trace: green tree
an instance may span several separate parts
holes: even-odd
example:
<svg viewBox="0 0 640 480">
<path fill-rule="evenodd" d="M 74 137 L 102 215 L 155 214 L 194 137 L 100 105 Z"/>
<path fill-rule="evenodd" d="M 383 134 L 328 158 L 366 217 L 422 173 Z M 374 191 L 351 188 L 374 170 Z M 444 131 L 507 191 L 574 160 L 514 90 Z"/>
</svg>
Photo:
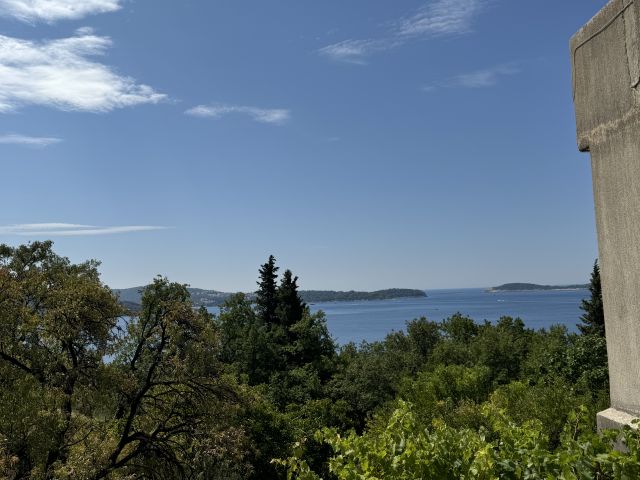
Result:
<svg viewBox="0 0 640 480">
<path fill-rule="evenodd" d="M 154 473 L 169 472 L 176 478 L 187 477 L 193 465 L 194 455 L 213 441 L 209 432 L 215 432 L 219 426 L 212 412 L 220 411 L 218 399 L 233 392 L 219 378 L 220 370 L 215 332 L 212 320 L 206 310 L 194 311 L 186 286 L 169 282 L 163 278 L 158 278 L 143 291 L 141 312 L 128 323 L 125 334 L 117 345 L 117 353 L 112 366 L 111 377 L 114 384 L 113 413 L 107 424 L 111 433 L 117 439 L 95 475 L 95 479 L 107 477 L 112 471 L 122 469 L 132 474 L 141 469 Z"/>
<path fill-rule="evenodd" d="M 460 313 L 457 313 L 441 322 L 441 329 L 445 338 L 455 342 L 460 342 L 466 344 L 470 343 L 478 334 L 479 328 L 473 319 L 465 316 Z"/>
<path fill-rule="evenodd" d="M 413 364 L 413 357 L 406 347 L 406 337 L 402 335 L 392 334 L 383 342 L 363 343 L 358 347 L 352 343 L 341 348 L 337 361 L 338 365 L 335 373 L 329 383 L 329 391 L 334 401 L 343 400 L 347 403 L 349 416 L 353 425 L 358 431 L 362 431 L 368 418 L 373 412 L 387 403 L 392 401 L 398 392 L 402 378 L 411 372 Z M 400 344 L 404 348 L 397 348 Z"/>
<path fill-rule="evenodd" d="M 216 319 L 220 334 L 220 358 L 223 363 L 233 367 L 234 373 L 241 377 L 245 376 L 249 385 L 257 385 L 267 382 L 274 371 L 280 369 L 282 365 L 280 358 L 280 346 L 272 341 L 271 326 L 264 323 L 244 294 L 240 293 L 229 298 L 220 308 L 220 312 Z"/>
<path fill-rule="evenodd" d="M 409 341 L 409 350 L 416 355 L 417 368 L 421 367 L 428 359 L 432 353 L 434 348 L 441 339 L 440 329 L 438 323 L 430 321 L 424 317 L 419 318 L 406 323 L 407 336 Z"/>
<path fill-rule="evenodd" d="M 256 304 L 259 316 L 265 324 L 269 325 L 277 323 L 278 292 L 277 291 L 277 272 L 279 269 L 275 264 L 275 258 L 272 254 L 266 263 L 260 267 L 259 274 L 258 289 L 256 293 Z"/>
<path fill-rule="evenodd" d="M 519 318 L 501 317 L 495 325 L 486 322 L 479 327 L 478 336 L 472 341 L 471 350 L 475 361 L 490 368 L 494 381 L 499 384 L 505 384 L 520 377 L 521 371 L 521 365 L 527 357 L 529 347 L 531 343 L 532 331 L 525 328 L 523 321 Z"/>
<path fill-rule="evenodd" d="M 39 479 L 164 478 L 191 478 L 196 472 L 208 478 L 246 478 L 246 434 L 235 423 L 236 387 L 221 376 L 215 327 L 210 316 L 204 309 L 194 311 L 186 287 L 159 278 L 144 291 L 141 313 L 128 317 L 111 290 L 100 282 L 95 260 L 76 265 L 53 253 L 51 242 L 36 242 L 15 248 L 0 245 L 0 474 L 1 478 Z"/>
<path fill-rule="evenodd" d="M 600 272 L 598 261 L 596 259 L 590 279 L 589 290 L 591 295 L 589 299 L 584 299 L 580 308 L 585 312 L 581 317 L 582 324 L 578 324 L 579 331 L 585 335 L 597 335 L 603 337 L 605 336 L 605 323 L 602 295 Z"/>
<path fill-rule="evenodd" d="M 291 270 L 286 270 L 283 275 L 280 285 L 277 291 L 277 303 L 276 314 L 279 321 L 283 327 L 288 329 L 297 323 L 301 320 L 306 309 L 306 305 L 301 298 L 298 292 L 298 284 L 297 286 L 298 277 L 294 277 Z"/>
<path fill-rule="evenodd" d="M 597 335 L 573 335 L 565 354 L 566 359 L 565 376 L 577 389 L 590 395 L 595 399 L 602 396 L 608 405 L 609 379 L 606 339 Z"/>
<path fill-rule="evenodd" d="M 427 429 L 435 419 L 442 419 L 451 427 L 469 419 L 463 414 L 472 406 L 478 405 L 487 399 L 493 387 L 490 368 L 483 366 L 468 367 L 457 365 L 451 365 L 447 366 L 439 365 L 433 370 L 428 370 L 420 372 L 415 379 L 406 378 L 401 387 L 399 397 L 415 406 L 415 415 Z"/>
<path fill-rule="evenodd" d="M 124 313 L 111 291 L 100 282 L 95 260 L 76 265 L 53 253 L 51 242 L 36 242 L 14 248 L 0 244 L 0 369 L 3 387 L 0 393 L 0 437 L 7 437 L 7 450 L 17 457 L 16 477 L 26 478 L 35 472 L 47 477 L 55 476 L 52 472 L 69 461 L 74 440 L 90 431 L 86 417 L 91 415 L 96 388 L 96 378 L 102 366 L 104 356 L 110 353 L 117 321 Z"/>
<path fill-rule="evenodd" d="M 431 361 L 434 365 L 441 364 L 455 364 L 471 366 L 475 363 L 475 359 L 470 353 L 471 344 L 474 342 L 478 335 L 480 328 L 471 318 L 465 316 L 460 313 L 456 313 L 440 323 L 441 339 L 435 346 L 431 355 Z"/>
</svg>

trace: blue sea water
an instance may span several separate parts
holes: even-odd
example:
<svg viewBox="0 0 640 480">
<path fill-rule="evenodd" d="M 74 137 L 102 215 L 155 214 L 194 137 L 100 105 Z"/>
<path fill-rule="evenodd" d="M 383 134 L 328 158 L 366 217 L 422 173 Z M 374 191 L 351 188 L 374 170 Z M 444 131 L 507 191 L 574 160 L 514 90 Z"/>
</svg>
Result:
<svg viewBox="0 0 640 480">
<path fill-rule="evenodd" d="M 426 298 L 418 298 L 372 301 L 340 302 L 318 303 L 310 305 L 312 313 L 321 310 L 325 312 L 330 333 L 339 344 L 354 342 L 382 340 L 391 331 L 404 329 L 406 321 L 425 316 L 431 320 L 438 321 L 459 312 L 479 322 L 486 320 L 494 322 L 503 316 L 520 317 L 528 327 L 534 329 L 547 328 L 553 325 L 566 325 L 570 331 L 575 331 L 582 312 L 579 308 L 581 301 L 589 295 L 588 290 L 565 290 L 506 292 L 487 292 L 482 289 L 458 289 L 456 290 L 428 290 Z"/>
</svg>

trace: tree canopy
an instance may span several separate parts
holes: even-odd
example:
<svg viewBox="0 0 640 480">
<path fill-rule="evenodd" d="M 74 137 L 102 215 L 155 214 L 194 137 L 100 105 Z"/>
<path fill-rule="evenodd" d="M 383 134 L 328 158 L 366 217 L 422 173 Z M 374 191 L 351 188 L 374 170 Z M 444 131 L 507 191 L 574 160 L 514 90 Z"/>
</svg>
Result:
<svg viewBox="0 0 640 480">
<path fill-rule="evenodd" d="M 260 268 L 257 302 L 240 293 L 228 299 L 215 316 L 192 304 L 188 287 L 159 276 L 142 292 L 141 307 L 134 312 L 124 310 L 114 293 L 101 282 L 96 261 L 75 264 L 55 253 L 49 241 L 14 247 L 0 245 L 0 479 L 48 479 L 301 479 L 525 478 L 636 479 L 640 473 L 640 437 L 637 431 L 622 432 L 629 453 L 614 452 L 615 433 L 595 434 L 594 413 L 609 405 L 605 339 L 597 329 L 574 334 L 559 325 L 548 330 L 530 330 L 521 319 L 505 317 L 494 323 L 479 323 L 459 312 L 438 323 L 422 317 L 408 322 L 404 331 L 391 332 L 383 341 L 337 346 L 329 334 L 323 312 L 311 313 L 299 294 L 297 277 L 287 268 L 280 279 L 274 256 Z M 594 269 L 590 314 L 599 292 Z"/>
<path fill-rule="evenodd" d="M 605 336 L 605 322 L 600 274 L 600 270 L 598 260 L 595 260 L 589 283 L 590 298 L 583 300 L 580 308 L 585 312 L 581 317 L 581 324 L 577 324 L 579 329 L 584 335 L 594 335 Z"/>
</svg>

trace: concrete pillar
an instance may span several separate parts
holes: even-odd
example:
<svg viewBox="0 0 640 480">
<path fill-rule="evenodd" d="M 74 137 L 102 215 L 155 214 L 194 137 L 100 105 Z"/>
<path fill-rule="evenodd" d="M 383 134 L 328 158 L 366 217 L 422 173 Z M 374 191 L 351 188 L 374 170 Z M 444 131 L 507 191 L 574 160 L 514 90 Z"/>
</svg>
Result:
<svg viewBox="0 0 640 480">
<path fill-rule="evenodd" d="M 571 41 L 571 52 L 573 68 L 573 87 L 579 150 L 591 152 L 591 157 L 605 318 L 610 379 L 611 408 L 597 415 L 599 428 L 613 428 L 628 424 L 635 417 L 640 417 L 640 87 L 640 0 L 611 0 L 593 19 L 574 35 Z"/>
</svg>

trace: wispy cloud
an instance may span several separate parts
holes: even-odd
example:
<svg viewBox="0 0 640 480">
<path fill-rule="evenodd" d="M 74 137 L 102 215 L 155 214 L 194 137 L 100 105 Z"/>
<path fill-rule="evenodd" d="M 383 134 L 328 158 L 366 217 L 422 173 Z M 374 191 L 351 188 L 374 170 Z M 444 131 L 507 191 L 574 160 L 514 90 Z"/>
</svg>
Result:
<svg viewBox="0 0 640 480">
<path fill-rule="evenodd" d="M 151 87 L 137 83 L 134 79 L 117 74 L 109 67 L 89 58 L 104 54 L 111 45 L 111 41 L 108 37 L 96 36 L 88 30 L 83 30 L 73 37 L 41 42 L 18 39 L 0 35 L 0 112 L 10 112 L 24 105 L 40 105 L 70 111 L 105 112 L 118 108 L 147 103 L 156 103 L 166 99 L 166 95 L 158 93 Z"/>
<path fill-rule="evenodd" d="M 422 7 L 415 15 L 400 21 L 397 30 L 397 35 L 404 36 L 430 36 L 463 34 L 471 31 L 473 21 L 485 5 L 482 0 L 434 0 Z"/>
<path fill-rule="evenodd" d="M 320 54 L 334 60 L 361 65 L 367 64 L 367 57 L 375 53 L 391 49 L 399 45 L 399 40 L 392 38 L 385 38 L 385 39 L 345 40 L 319 49 Z"/>
<path fill-rule="evenodd" d="M 4 135 L 0 135 L 0 144 L 11 145 L 18 145 L 30 147 L 41 148 L 56 144 L 62 142 L 62 139 L 53 137 L 36 137 L 17 134 L 6 134 Z"/>
<path fill-rule="evenodd" d="M 501 77 L 519 74 L 521 70 L 516 64 L 506 64 L 494 67 L 457 75 L 443 81 L 427 85 L 423 87 L 423 91 L 431 92 L 443 88 L 485 88 L 495 86 L 500 81 Z"/>
<path fill-rule="evenodd" d="M 59 20 L 74 19 L 79 19 L 89 15 L 116 11 L 121 8 L 120 0 L 0 0 L 0 16 L 11 17 L 30 23 L 41 22 L 52 23 Z"/>
<path fill-rule="evenodd" d="M 62 223 L 38 223 L 34 224 L 21 224 L 0 226 L 0 235 L 12 235 L 36 237 L 71 236 L 93 236 L 119 234 L 150 231 L 164 230 L 169 227 L 155 226 L 123 226 L 101 227 L 89 225 L 85 225 Z"/>
<path fill-rule="evenodd" d="M 319 49 L 320 54 L 336 61 L 358 64 L 367 64 L 367 58 L 376 53 L 399 47 L 414 39 L 451 35 L 457 35 L 470 32 L 475 18 L 484 8 L 486 0 L 431 0 L 412 16 L 402 19 L 393 23 L 393 27 L 380 37 L 367 39 L 348 39 Z"/>
<path fill-rule="evenodd" d="M 265 109 L 256 107 L 248 106 L 212 105 L 200 105 L 187 110 L 185 113 L 193 116 L 207 118 L 219 118 L 231 114 L 243 114 L 248 116 L 257 122 L 277 125 L 281 125 L 287 122 L 291 116 L 290 111 L 286 109 Z"/>
</svg>

